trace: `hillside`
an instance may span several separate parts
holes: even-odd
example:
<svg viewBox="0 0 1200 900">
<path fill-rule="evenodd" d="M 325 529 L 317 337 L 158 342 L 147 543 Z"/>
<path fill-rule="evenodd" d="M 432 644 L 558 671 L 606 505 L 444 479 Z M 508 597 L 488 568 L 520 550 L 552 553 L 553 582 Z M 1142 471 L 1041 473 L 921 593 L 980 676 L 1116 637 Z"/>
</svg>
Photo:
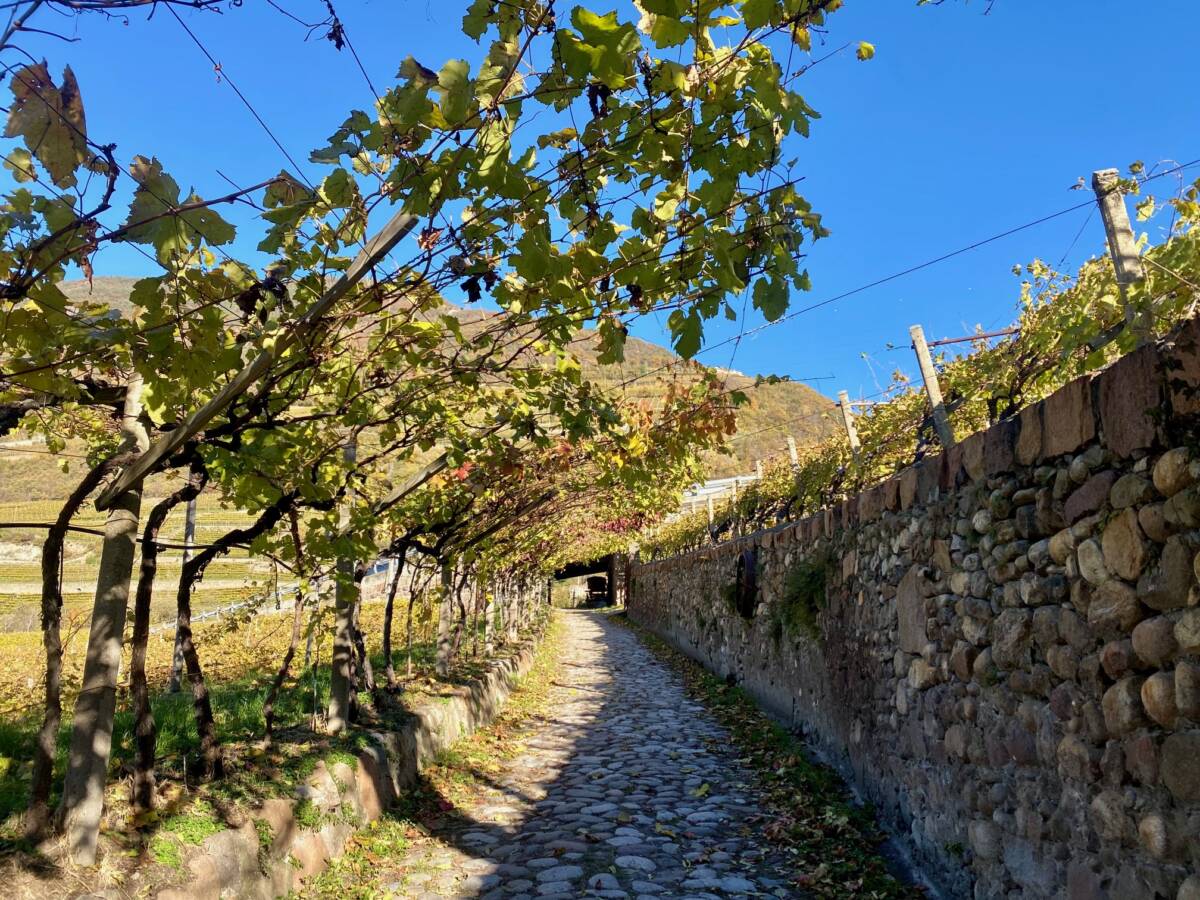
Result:
<svg viewBox="0 0 1200 900">
<path fill-rule="evenodd" d="M 738 432 L 729 443 L 729 454 L 712 453 L 705 461 L 708 476 L 715 478 L 754 471 L 755 460 L 786 453 L 786 437 L 790 434 L 801 447 L 815 443 L 834 429 L 833 402 L 802 383 L 784 382 L 755 386 L 755 379 L 732 371 L 726 375 L 728 388 L 745 391 L 751 402 L 740 410 L 737 417 Z M 575 345 L 586 376 L 608 390 L 622 390 L 629 398 L 653 400 L 662 396 L 667 380 L 683 369 L 668 369 L 653 375 L 648 374 L 679 359 L 670 349 L 631 336 L 626 345 L 624 363 L 606 366 L 597 363 L 597 341 L 593 332 L 586 337 Z M 96 277 L 90 286 L 86 281 L 65 282 L 61 288 L 73 299 L 95 299 L 124 310 L 134 278 Z M 464 323 L 477 322 L 496 314 L 474 309 L 469 310 L 453 307 Z M 632 382 L 622 389 L 622 382 Z"/>
<path fill-rule="evenodd" d="M 122 311 L 126 311 L 131 307 L 128 301 L 135 279 L 121 276 L 97 276 L 90 283 L 85 280 L 67 281 L 60 284 L 60 288 L 71 300 L 102 302 Z"/>
</svg>

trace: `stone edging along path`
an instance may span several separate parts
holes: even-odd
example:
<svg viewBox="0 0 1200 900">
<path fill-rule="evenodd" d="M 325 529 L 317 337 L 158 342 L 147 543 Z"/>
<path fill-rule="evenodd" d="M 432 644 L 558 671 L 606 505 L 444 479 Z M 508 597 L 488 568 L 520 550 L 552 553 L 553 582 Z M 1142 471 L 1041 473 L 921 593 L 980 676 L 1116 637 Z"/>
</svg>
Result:
<svg viewBox="0 0 1200 900">
<path fill-rule="evenodd" d="M 517 680 L 531 668 L 540 636 L 522 642 L 514 654 L 492 663 L 485 675 L 460 688 L 450 698 L 437 698 L 414 711 L 412 719 L 400 730 L 368 733 L 372 744 L 359 752 L 356 767 L 337 761 L 330 767 L 320 760 L 295 799 L 277 798 L 266 800 L 241 827 L 226 829 L 207 838 L 187 861 L 187 882 L 158 892 L 158 900 L 204 900 L 232 895 L 245 898 L 273 898 L 287 894 L 308 878 L 324 870 L 329 860 L 341 855 L 348 839 L 359 827 L 377 819 L 406 790 L 417 784 L 419 769 L 437 753 L 491 721 L 503 707 Z M 320 829 L 305 828 L 297 819 L 297 806 L 306 800 L 322 815 Z M 270 845 L 261 841 L 255 822 L 265 821 L 270 827 Z"/>
</svg>

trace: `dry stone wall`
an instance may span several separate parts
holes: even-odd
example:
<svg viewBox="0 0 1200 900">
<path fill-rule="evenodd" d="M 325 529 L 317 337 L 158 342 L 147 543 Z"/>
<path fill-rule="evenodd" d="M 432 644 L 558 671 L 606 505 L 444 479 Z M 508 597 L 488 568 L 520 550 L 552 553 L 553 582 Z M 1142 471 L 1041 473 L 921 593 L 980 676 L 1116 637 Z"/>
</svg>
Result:
<svg viewBox="0 0 1200 900">
<path fill-rule="evenodd" d="M 819 751 L 842 771 L 942 893 L 950 897 L 1200 900 L 1200 444 L 1196 440 L 1200 395 L 1200 323 L 1191 322 L 1166 342 L 1141 348 L 1095 376 L 1078 379 L 1034 407 L 821 514 L 684 556 L 632 566 L 628 602 L 630 616 L 723 676 L 732 677 L 780 720 L 804 732 Z M 753 600 L 739 605 L 735 582 L 738 559 L 749 551 L 758 574 Z"/>
</svg>

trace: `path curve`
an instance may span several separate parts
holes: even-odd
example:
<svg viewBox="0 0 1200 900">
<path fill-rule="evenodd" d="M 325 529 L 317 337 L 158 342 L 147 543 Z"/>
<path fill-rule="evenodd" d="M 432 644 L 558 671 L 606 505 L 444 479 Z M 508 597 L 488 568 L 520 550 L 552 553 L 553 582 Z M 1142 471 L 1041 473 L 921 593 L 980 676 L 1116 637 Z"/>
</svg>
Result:
<svg viewBox="0 0 1200 900">
<path fill-rule="evenodd" d="M 505 900 L 596 896 L 648 900 L 742 896 L 798 897 L 753 823 L 760 808 L 750 772 L 738 762 L 726 731 L 697 703 L 687 698 L 680 678 L 652 654 L 631 631 L 595 613 L 565 612 L 565 638 L 549 701 L 542 715 L 526 722 L 524 752 L 504 763 L 500 774 L 480 790 L 466 826 L 437 834 L 438 841 L 413 848 L 380 881 L 390 895 L 428 900 L 443 896 Z"/>
</svg>

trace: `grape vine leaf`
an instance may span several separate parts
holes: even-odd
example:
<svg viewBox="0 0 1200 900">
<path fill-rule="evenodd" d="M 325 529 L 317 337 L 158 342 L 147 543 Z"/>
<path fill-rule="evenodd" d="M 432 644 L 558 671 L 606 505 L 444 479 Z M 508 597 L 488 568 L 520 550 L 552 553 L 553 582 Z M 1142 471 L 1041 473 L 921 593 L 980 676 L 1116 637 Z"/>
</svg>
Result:
<svg viewBox="0 0 1200 900">
<path fill-rule="evenodd" d="M 692 359 L 700 349 L 702 337 L 702 324 L 698 313 L 694 310 L 689 311 L 686 315 L 677 315 L 680 311 L 676 310 L 668 320 L 669 326 L 674 334 L 675 341 L 674 346 L 677 353 L 685 359 Z"/>
<path fill-rule="evenodd" d="M 177 252 L 185 251 L 202 240 L 213 246 L 231 242 L 236 234 L 234 227 L 212 209 L 203 207 L 177 213 L 180 202 L 179 184 L 165 172 L 159 159 L 135 156 L 129 168 L 130 175 L 138 185 L 131 203 L 123 240 L 153 245 L 161 262 L 169 262 Z M 199 198 L 193 195 L 188 198 L 188 203 L 198 202 Z"/>
<path fill-rule="evenodd" d="M 578 31 L 578 35 L 567 29 L 559 29 L 557 38 L 560 57 L 569 75 L 576 80 L 594 79 L 613 89 L 623 88 L 641 44 L 633 25 L 619 23 L 616 11 L 600 16 L 582 7 L 576 7 L 572 12 L 572 23 Z"/>
<path fill-rule="evenodd" d="M 474 85 L 469 76 L 469 64 L 464 60 L 451 60 L 445 64 L 438 74 L 438 89 L 441 97 L 439 107 L 443 118 L 447 126 L 451 128 L 463 127 L 466 123 L 471 99 L 473 94 Z"/>
<path fill-rule="evenodd" d="M 776 7 L 774 0 L 745 0 L 741 7 L 744 24 L 749 28 L 758 28 L 768 24 Z"/>
<path fill-rule="evenodd" d="M 753 306 L 761 311 L 768 322 L 773 322 L 781 316 L 788 306 L 788 293 L 785 282 L 781 279 L 764 277 L 757 280 L 754 285 L 753 292 Z"/>
<path fill-rule="evenodd" d="M 473 0 L 462 20 L 462 32 L 477 42 L 487 30 L 492 4 L 491 0 Z"/>
<path fill-rule="evenodd" d="M 25 67 L 14 73 L 11 84 L 14 99 L 5 131 L 5 137 L 22 137 L 27 148 L 45 168 L 54 183 L 60 187 L 73 185 L 75 168 L 88 156 L 84 110 L 77 82 L 69 66 L 64 69 L 61 89 L 54 84 L 45 61 Z"/>
</svg>

